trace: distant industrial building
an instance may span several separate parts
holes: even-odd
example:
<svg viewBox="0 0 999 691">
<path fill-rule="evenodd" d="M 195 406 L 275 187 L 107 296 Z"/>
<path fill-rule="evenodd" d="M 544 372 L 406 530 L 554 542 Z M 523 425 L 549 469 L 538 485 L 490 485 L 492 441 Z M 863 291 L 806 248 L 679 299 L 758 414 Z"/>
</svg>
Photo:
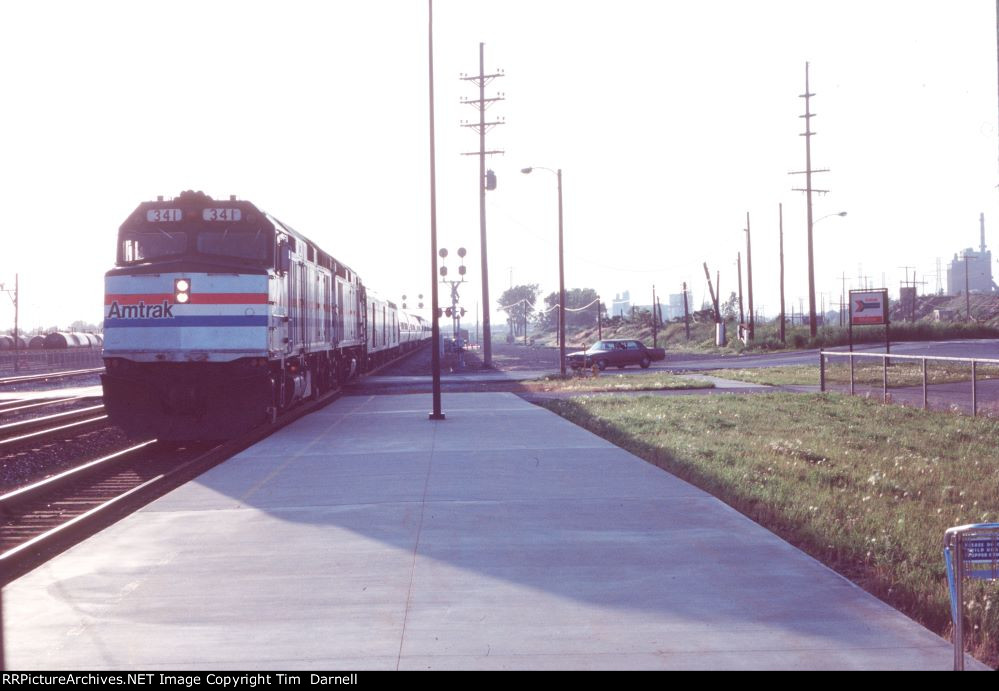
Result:
<svg viewBox="0 0 999 691">
<path fill-rule="evenodd" d="M 616 316 L 629 317 L 631 312 L 630 291 L 625 291 L 622 293 L 616 294 L 610 308 L 610 314 L 612 317 Z"/>
<path fill-rule="evenodd" d="M 992 268 L 992 253 L 986 247 L 985 241 L 984 214 L 980 214 L 980 250 L 976 253 L 972 248 L 968 248 L 960 254 L 955 254 L 948 268 L 947 275 L 947 295 L 963 295 L 966 289 L 971 293 L 999 293 L 999 287 L 993 279 Z"/>
<path fill-rule="evenodd" d="M 682 319 L 684 316 L 684 295 L 682 293 L 670 294 L 669 298 L 668 314 L 664 316 L 668 319 Z M 688 305 L 688 310 L 691 311 L 694 309 L 692 292 L 688 289 L 687 293 Z"/>
</svg>

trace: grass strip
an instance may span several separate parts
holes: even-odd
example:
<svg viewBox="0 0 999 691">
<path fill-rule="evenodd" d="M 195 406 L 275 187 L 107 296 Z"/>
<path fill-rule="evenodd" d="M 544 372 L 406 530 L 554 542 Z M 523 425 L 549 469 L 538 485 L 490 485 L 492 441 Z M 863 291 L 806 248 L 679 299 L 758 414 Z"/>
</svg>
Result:
<svg viewBox="0 0 999 691">
<path fill-rule="evenodd" d="M 602 373 L 595 377 L 587 370 L 582 374 L 568 375 L 564 378 L 559 375 L 551 375 L 542 379 L 523 382 L 525 389 L 537 392 L 622 392 L 713 388 L 714 384 L 707 381 L 690 379 L 667 373 L 641 374 L 630 375 Z"/>
<path fill-rule="evenodd" d="M 764 367 L 747 369 L 721 369 L 700 371 L 696 373 L 727 379 L 771 386 L 793 385 L 812 386 L 819 386 L 819 370 L 817 365 L 796 365 L 794 366 Z"/>
</svg>

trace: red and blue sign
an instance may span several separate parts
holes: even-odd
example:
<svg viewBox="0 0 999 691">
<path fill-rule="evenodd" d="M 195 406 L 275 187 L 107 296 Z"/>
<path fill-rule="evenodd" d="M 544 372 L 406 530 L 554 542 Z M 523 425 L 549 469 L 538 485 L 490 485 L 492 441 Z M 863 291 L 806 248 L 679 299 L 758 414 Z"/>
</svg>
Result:
<svg viewBox="0 0 999 691">
<path fill-rule="evenodd" d="M 888 297 L 887 290 L 879 290 L 875 291 L 850 291 L 850 317 L 852 325 L 884 325 L 888 323 Z"/>
</svg>

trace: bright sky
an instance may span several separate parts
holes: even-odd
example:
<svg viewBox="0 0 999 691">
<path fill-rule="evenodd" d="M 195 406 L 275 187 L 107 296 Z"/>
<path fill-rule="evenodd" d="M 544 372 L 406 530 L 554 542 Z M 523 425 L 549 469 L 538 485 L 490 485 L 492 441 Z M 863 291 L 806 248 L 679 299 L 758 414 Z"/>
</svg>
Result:
<svg viewBox="0 0 999 691">
<path fill-rule="evenodd" d="M 736 288 L 735 253 L 745 250 L 745 213 L 751 212 L 756 306 L 771 314 L 777 311 L 778 203 L 783 203 L 788 301 L 807 300 L 805 225 L 804 178 L 787 174 L 804 168 L 804 61 L 811 62 L 814 167 L 832 170 L 816 177 L 815 218 L 846 210 L 815 225 L 817 290 L 838 302 L 841 271 L 855 288 L 859 270 L 896 292 L 906 264 L 934 289 L 936 261 L 979 243 L 978 214 L 985 212 L 987 244 L 999 250 L 996 22 L 992 1 L 847 0 L 737 1 L 436 0 L 435 31 L 439 241 L 442 247 L 470 250 L 463 303 L 471 314 L 480 300 L 478 177 L 476 135 L 458 124 L 478 115 L 460 100 L 478 95 L 458 74 L 478 72 L 478 42 L 485 42 L 487 72 L 506 71 L 486 92 L 506 95 L 488 114 L 507 122 L 489 133 L 487 145 L 507 153 L 489 158 L 500 185 L 487 199 L 491 302 L 513 283 L 538 282 L 546 292 L 557 289 L 556 179 L 542 170 L 524 177 L 521 167 L 563 168 L 567 287 L 595 287 L 607 301 L 623 289 L 648 304 L 653 282 L 662 295 L 689 281 L 698 305 L 706 293 L 702 262 L 720 271 L 723 297 Z M 20 273 L 23 328 L 102 319 L 103 272 L 112 266 L 117 228 L 138 203 L 190 189 L 250 200 L 316 241 L 385 297 L 429 293 L 429 194 L 427 60 L 427 4 L 424 0 L 133 2 L 43 0 L 0 4 L 0 178 L 5 213 L 0 278 L 9 287 Z M 0 295 L 0 328 L 13 325 L 11 302 Z"/>
</svg>

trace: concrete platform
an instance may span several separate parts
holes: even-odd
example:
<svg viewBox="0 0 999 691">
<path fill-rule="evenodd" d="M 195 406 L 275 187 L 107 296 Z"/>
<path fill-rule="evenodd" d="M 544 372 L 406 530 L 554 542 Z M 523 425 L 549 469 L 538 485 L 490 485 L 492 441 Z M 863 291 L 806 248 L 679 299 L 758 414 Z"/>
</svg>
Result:
<svg viewBox="0 0 999 691">
<path fill-rule="evenodd" d="M 450 669 L 950 669 L 952 646 L 712 497 L 511 393 L 444 395 L 445 422 L 428 422 L 429 396 L 348 397 L 289 427 L 16 582 L 3 593 L 8 665 L 12 669 Z"/>
</svg>

